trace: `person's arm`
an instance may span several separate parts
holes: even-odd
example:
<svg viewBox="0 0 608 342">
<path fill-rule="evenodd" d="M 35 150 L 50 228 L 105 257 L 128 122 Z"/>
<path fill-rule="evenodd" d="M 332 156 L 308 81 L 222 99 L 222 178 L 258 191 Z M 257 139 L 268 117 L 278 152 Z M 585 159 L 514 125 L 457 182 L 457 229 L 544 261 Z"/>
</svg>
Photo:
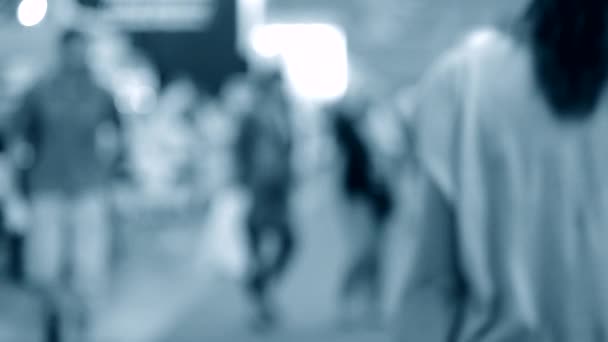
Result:
<svg viewBox="0 0 608 342">
<path fill-rule="evenodd" d="M 410 260 L 410 267 L 401 298 L 397 327 L 399 341 L 444 342 L 450 340 L 450 336 L 454 333 L 463 296 L 463 284 L 458 264 L 458 245 L 455 230 L 454 211 L 451 204 L 447 201 L 430 177 L 425 174 L 420 174 L 420 182 L 419 197 L 421 201 L 421 209 L 416 229 L 412 256 Z"/>
<path fill-rule="evenodd" d="M 12 160 L 18 168 L 25 169 L 31 168 L 35 162 L 36 157 L 39 148 L 42 142 L 42 131 L 40 105 L 38 98 L 38 90 L 34 87 L 24 94 L 17 109 L 13 114 L 11 119 L 10 132 L 5 139 L 7 139 Z"/>
<path fill-rule="evenodd" d="M 5 207 L 6 225 L 10 230 L 21 232 L 29 226 L 29 216 L 27 204 L 31 191 L 27 171 L 34 166 L 39 149 L 42 142 L 42 131 L 40 106 L 37 88 L 31 88 L 23 95 L 15 111 L 11 114 L 9 127 L 4 137 L 6 150 L 4 154 L 4 162 L 8 172 L 6 175 L 8 183 Z"/>
<path fill-rule="evenodd" d="M 104 159 L 107 158 L 113 173 L 119 176 L 126 177 L 128 173 L 128 147 L 124 124 L 119 112 L 111 96 L 106 94 L 106 107 L 105 116 L 102 121 L 99 134 L 99 147 Z"/>
<path fill-rule="evenodd" d="M 418 166 L 416 174 L 417 186 L 415 190 L 418 218 L 415 224 L 413 254 L 403 290 L 400 306 L 400 313 L 397 329 L 400 341 L 442 342 L 449 341 L 457 328 L 459 312 L 462 308 L 465 280 L 460 259 L 459 237 L 457 222 L 457 205 L 459 196 L 458 159 L 459 123 L 463 114 L 462 88 L 464 87 L 462 56 L 455 54 L 450 54 L 431 69 L 420 85 L 416 98 L 414 118 L 414 126 L 416 130 L 415 145 Z"/>
<path fill-rule="evenodd" d="M 253 116 L 256 113 L 247 113 L 246 115 L 239 124 L 238 131 L 234 147 L 234 153 L 235 163 L 237 166 L 237 170 L 236 170 L 238 181 L 241 185 L 250 186 L 252 162 L 253 155 L 253 135 L 255 130 Z"/>
<path fill-rule="evenodd" d="M 12 165 L 7 143 L 6 135 L 4 132 L 0 132 L 0 198 L 5 199 L 10 196 L 11 191 L 12 193 L 13 163 Z"/>
</svg>

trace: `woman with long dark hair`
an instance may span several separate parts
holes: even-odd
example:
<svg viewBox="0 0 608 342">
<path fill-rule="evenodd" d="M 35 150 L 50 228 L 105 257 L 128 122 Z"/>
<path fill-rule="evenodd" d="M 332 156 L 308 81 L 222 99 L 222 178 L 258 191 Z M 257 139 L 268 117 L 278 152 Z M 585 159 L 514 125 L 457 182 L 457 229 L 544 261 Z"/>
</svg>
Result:
<svg viewBox="0 0 608 342">
<path fill-rule="evenodd" d="M 450 53 L 433 68 L 421 84 L 417 113 L 417 151 L 423 172 L 423 208 L 414 258 L 402 297 L 399 336 L 402 341 L 550 342 L 569 341 L 608 341 L 608 185 L 605 178 L 608 174 L 608 95 L 605 88 L 608 68 L 608 0 L 533 0 L 522 19 L 511 32 L 491 30 L 478 33 Z"/>
<path fill-rule="evenodd" d="M 340 188 L 345 208 L 345 226 L 349 249 L 345 271 L 339 289 L 339 324 L 344 328 L 368 327 L 375 328 L 381 324 L 383 291 L 382 253 L 384 234 L 392 209 L 392 198 L 387 180 L 380 176 L 374 161 L 374 151 L 369 140 L 363 130 L 369 105 L 366 100 L 354 102 L 349 99 L 331 109 L 333 124 L 333 131 L 339 152 L 343 159 Z"/>
</svg>

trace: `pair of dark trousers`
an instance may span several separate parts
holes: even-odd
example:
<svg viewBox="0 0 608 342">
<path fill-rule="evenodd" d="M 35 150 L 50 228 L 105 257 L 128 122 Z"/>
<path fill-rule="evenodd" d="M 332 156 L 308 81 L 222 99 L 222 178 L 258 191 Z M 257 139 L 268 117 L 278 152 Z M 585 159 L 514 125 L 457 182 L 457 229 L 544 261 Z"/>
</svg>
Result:
<svg viewBox="0 0 608 342">
<path fill-rule="evenodd" d="M 272 205 L 268 202 L 254 203 L 254 204 L 249 216 L 247 224 L 247 239 L 251 260 L 252 266 L 248 280 L 248 290 L 253 297 L 259 300 L 264 300 L 268 293 L 269 289 L 275 281 L 279 280 L 291 262 L 294 253 L 295 245 L 295 237 L 289 221 L 286 205 L 282 203 L 277 205 Z M 268 241 L 274 241 L 276 242 L 271 255 L 266 255 L 264 247 Z"/>
</svg>

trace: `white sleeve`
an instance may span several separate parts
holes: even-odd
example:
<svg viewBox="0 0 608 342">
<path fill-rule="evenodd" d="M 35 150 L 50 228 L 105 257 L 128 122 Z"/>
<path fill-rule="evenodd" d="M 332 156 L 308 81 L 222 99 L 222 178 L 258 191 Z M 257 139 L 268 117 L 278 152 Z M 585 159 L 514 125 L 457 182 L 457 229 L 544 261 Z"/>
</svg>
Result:
<svg viewBox="0 0 608 342">
<path fill-rule="evenodd" d="M 459 125 L 463 114 L 463 96 L 465 84 L 465 56 L 459 49 L 448 54 L 430 69 L 423 79 L 418 89 L 414 115 L 415 135 L 415 147 L 418 159 L 423 170 L 431 179 L 449 202 L 453 202 L 457 194 L 457 173 Z"/>
</svg>

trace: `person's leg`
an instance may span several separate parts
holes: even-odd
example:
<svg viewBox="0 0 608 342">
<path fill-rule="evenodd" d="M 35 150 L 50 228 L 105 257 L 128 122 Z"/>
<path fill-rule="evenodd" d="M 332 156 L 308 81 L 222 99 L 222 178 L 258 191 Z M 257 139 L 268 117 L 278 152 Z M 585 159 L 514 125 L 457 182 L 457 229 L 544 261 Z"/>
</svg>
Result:
<svg viewBox="0 0 608 342">
<path fill-rule="evenodd" d="M 349 251 L 346 265 L 339 291 L 339 305 L 341 312 L 340 323 L 347 327 L 351 327 L 359 322 L 361 310 L 361 300 L 365 298 L 368 287 L 370 275 L 370 242 L 372 237 L 371 230 L 371 213 L 369 204 L 363 195 L 355 194 L 346 200 L 346 210 L 345 214 L 346 218 L 345 226 L 347 233 Z"/>
<path fill-rule="evenodd" d="M 24 236 L 18 233 L 13 232 L 9 232 L 6 236 L 7 240 L 8 262 L 8 269 L 9 275 L 11 280 L 18 284 L 22 284 L 24 281 L 24 246 L 25 240 Z"/>
<path fill-rule="evenodd" d="M 249 263 L 249 267 L 247 279 L 247 287 L 249 294 L 257 300 L 262 294 L 263 290 L 263 273 L 265 268 L 265 264 L 263 256 L 262 243 L 262 229 L 258 217 L 257 209 L 254 206 L 249 213 L 246 224 L 246 235 L 247 246 L 250 258 Z"/>
<path fill-rule="evenodd" d="M 61 294 L 63 287 L 61 281 L 61 275 L 64 264 L 64 257 L 63 253 L 65 233 L 65 221 L 62 215 L 62 201 L 61 197 L 43 194 L 32 196 L 32 225 L 27 232 L 25 250 L 26 255 L 25 262 L 25 270 L 27 282 L 39 296 L 43 305 L 45 339 L 49 342 L 58 342 L 62 341 L 61 326 Z"/>
<path fill-rule="evenodd" d="M 361 254 L 353 256 L 346 268 L 343 276 L 340 291 L 340 301 L 344 311 L 347 319 L 351 320 L 353 313 L 351 308 L 355 299 L 356 295 L 360 293 L 364 286 L 366 276 L 367 268 L 365 256 Z"/>
<path fill-rule="evenodd" d="M 282 219 L 274 220 L 266 216 L 266 219 L 257 223 L 259 231 L 258 242 L 259 267 L 256 274 L 258 318 L 256 318 L 255 327 L 264 330 L 274 327 L 278 322 L 279 315 L 272 297 L 273 288 L 277 281 L 283 276 L 291 261 L 294 251 L 295 241 L 293 233 L 287 221 Z M 269 241 L 276 242 L 273 247 L 272 253 L 266 256 L 265 243 Z"/>
<path fill-rule="evenodd" d="M 104 299 L 107 294 L 109 281 L 110 243 L 110 229 L 106 199 L 101 192 L 92 192 L 75 198 L 72 203 L 71 222 L 74 235 L 71 248 L 73 252 L 72 258 L 74 270 L 73 277 L 73 287 L 76 299 L 77 328 L 82 333 L 90 333 L 96 317 L 99 313 Z"/>
<path fill-rule="evenodd" d="M 269 296 L 270 285 L 272 278 L 272 264 L 267 261 L 264 248 L 268 237 L 269 228 L 265 211 L 264 204 L 256 205 L 254 204 L 248 224 L 248 237 L 249 247 L 251 254 L 251 268 L 248 283 L 248 291 L 254 305 L 255 315 L 253 322 L 253 328 L 257 330 L 266 330 L 270 328 L 274 325 L 276 317 Z"/>
<path fill-rule="evenodd" d="M 2 253 L 0 260 L 2 271 L 6 273 L 10 281 L 16 284 L 22 284 L 24 280 L 24 260 L 23 250 L 24 236 L 21 234 L 11 229 L 8 218 L 6 202 L 5 203 L 0 204 L 0 250 Z"/>
<path fill-rule="evenodd" d="M 362 262 L 364 270 L 363 281 L 366 299 L 366 306 L 365 319 L 368 326 L 376 327 L 382 323 L 382 285 L 382 271 L 381 273 L 382 264 L 381 237 L 377 233 L 371 238 Z"/>
<path fill-rule="evenodd" d="M 343 281 L 341 291 L 341 300 L 345 310 L 349 311 L 344 318 L 346 323 L 351 325 L 356 323 L 371 327 L 378 327 L 382 321 L 382 311 L 381 302 L 382 296 L 381 265 L 380 250 L 375 246 L 370 246 L 362 250 L 360 255 L 356 256 L 347 269 Z M 363 299 L 361 311 L 354 308 L 356 299 Z"/>
<path fill-rule="evenodd" d="M 290 265 L 295 253 L 296 245 L 296 239 L 294 231 L 292 229 L 286 210 L 281 210 L 284 212 L 277 213 L 278 219 L 273 229 L 276 233 L 278 246 L 273 265 L 272 265 L 269 276 L 276 280 L 282 277 Z"/>
<path fill-rule="evenodd" d="M 8 271 L 10 277 L 9 263 L 10 265 L 9 237 L 8 231 L 6 228 L 6 222 L 4 213 L 4 209 L 0 204 L 0 269 L 3 273 Z"/>
</svg>

